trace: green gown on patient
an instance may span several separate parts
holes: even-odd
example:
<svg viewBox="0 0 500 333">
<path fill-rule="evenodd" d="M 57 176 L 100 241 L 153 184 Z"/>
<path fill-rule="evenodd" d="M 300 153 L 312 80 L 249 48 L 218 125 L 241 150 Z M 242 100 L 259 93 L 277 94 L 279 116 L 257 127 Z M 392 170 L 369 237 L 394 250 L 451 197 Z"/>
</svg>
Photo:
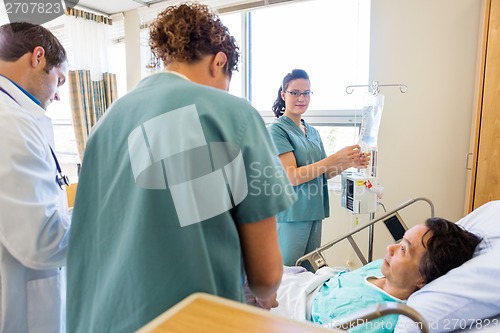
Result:
<svg viewBox="0 0 500 333">
<path fill-rule="evenodd" d="M 382 264 L 382 260 L 376 260 L 360 268 L 350 272 L 346 271 L 342 272 L 326 281 L 315 296 L 312 304 L 311 315 L 311 321 L 319 323 L 328 327 L 334 320 L 343 317 L 349 316 L 370 306 L 383 303 L 392 302 L 398 302 L 402 303 L 403 301 L 394 297 L 367 281 L 367 277 L 381 277 L 383 276 L 380 270 Z M 369 322 L 361 325 L 350 330 L 352 332 L 366 332 L 389 333 L 395 329 L 398 319 L 398 315 L 390 315 Z"/>
</svg>

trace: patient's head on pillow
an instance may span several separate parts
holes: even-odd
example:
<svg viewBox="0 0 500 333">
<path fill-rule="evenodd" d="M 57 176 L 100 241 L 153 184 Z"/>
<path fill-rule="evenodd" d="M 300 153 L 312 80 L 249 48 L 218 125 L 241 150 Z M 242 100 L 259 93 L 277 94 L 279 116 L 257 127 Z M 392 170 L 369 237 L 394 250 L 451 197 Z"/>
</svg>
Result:
<svg viewBox="0 0 500 333">
<path fill-rule="evenodd" d="M 428 228 L 427 233 L 431 234 L 426 244 L 423 244 L 426 250 L 420 262 L 419 270 L 425 284 L 426 284 L 445 274 L 449 271 L 461 265 L 468 260 L 472 258 L 476 247 L 480 243 L 481 238 L 466 230 L 461 226 L 442 218 L 428 218 L 425 223 Z"/>
<path fill-rule="evenodd" d="M 417 225 L 406 231 L 402 241 L 388 246 L 386 255 L 380 269 L 385 278 L 383 282 L 378 282 L 386 292 L 401 299 L 407 299 L 411 294 L 420 289 L 430 282 L 445 274 L 449 271 L 461 265 L 473 256 L 474 250 L 481 240 L 480 238 L 454 223 L 442 218 L 430 218 L 423 224 Z"/>
<path fill-rule="evenodd" d="M 426 319 L 431 332 L 450 332 L 462 327 L 476 328 L 475 332 L 482 328 L 486 328 L 488 322 L 486 318 L 500 314 L 500 285 L 497 278 L 500 274 L 500 266 L 497 261 L 500 256 L 500 199 L 485 204 L 462 218 L 456 225 L 464 228 L 470 232 L 481 236 L 482 240 L 471 259 L 424 286 L 409 297 L 407 305 L 419 312 Z M 394 333 L 421 333 L 420 327 L 413 320 L 401 315 Z M 446 243 L 439 247 L 445 248 L 450 246 L 450 253 L 458 256 L 463 250 L 460 244 L 454 244 L 456 239 L 452 239 L 452 243 Z M 498 326 L 494 326 L 494 321 L 490 321 L 489 331 L 498 332 Z M 452 246 L 456 250 L 451 250 Z"/>
</svg>

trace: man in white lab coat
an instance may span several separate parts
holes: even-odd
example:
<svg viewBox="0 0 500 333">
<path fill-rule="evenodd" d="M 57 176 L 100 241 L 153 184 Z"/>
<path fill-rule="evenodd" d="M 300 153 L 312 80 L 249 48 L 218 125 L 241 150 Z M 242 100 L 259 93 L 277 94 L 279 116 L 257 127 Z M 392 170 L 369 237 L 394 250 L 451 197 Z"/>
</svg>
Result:
<svg viewBox="0 0 500 333">
<path fill-rule="evenodd" d="M 67 73 L 67 55 L 59 41 L 45 28 L 27 23 L 13 23 L 0 26 L 0 260 L 0 332 L 39 332 L 56 333 L 64 331 L 64 290 L 61 286 L 61 266 L 65 265 L 70 218 L 61 200 L 65 181 L 50 144 L 53 140 L 50 120 L 44 115 L 46 107 L 54 100 L 58 100 L 58 89 L 65 81 Z"/>
</svg>

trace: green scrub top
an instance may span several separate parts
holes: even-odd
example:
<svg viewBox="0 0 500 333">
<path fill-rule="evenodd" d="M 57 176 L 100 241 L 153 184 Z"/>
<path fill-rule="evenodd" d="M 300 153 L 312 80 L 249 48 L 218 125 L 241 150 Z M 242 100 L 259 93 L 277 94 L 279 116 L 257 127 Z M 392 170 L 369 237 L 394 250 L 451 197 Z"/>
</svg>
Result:
<svg viewBox="0 0 500 333">
<path fill-rule="evenodd" d="M 204 292 L 243 302 L 242 275 L 242 256 L 237 224 L 256 222 L 272 216 L 291 205 L 296 198 L 285 191 L 277 195 L 268 188 L 286 188 L 291 186 L 274 151 L 271 139 L 260 116 L 248 102 L 221 90 L 194 83 L 174 73 L 161 73 L 146 78 L 132 91 L 114 103 L 93 130 L 86 146 L 74 208 L 68 254 L 67 331 L 74 333 L 103 332 L 132 332 L 141 327 L 192 293 Z"/>
<path fill-rule="evenodd" d="M 273 122 L 268 128 L 279 155 L 288 152 L 293 151 L 298 167 L 305 166 L 319 161 L 325 158 L 326 154 L 319 132 L 312 126 L 302 120 L 306 130 L 306 136 L 302 131 L 288 116 L 282 116 Z M 277 215 L 277 222 L 297 222 L 321 220 L 329 216 L 329 199 L 327 179 L 326 174 L 322 175 L 308 182 L 293 187 L 294 192 L 298 195 L 298 199 L 295 204 Z"/>
<path fill-rule="evenodd" d="M 377 287 L 367 280 L 368 277 L 381 277 L 383 276 L 380 270 L 383 260 L 376 260 L 360 268 L 353 271 L 345 271 L 340 273 L 326 281 L 315 296 L 312 304 L 311 313 L 311 321 L 327 326 L 337 319 L 350 315 L 374 305 L 383 303 L 392 302 L 404 303 L 404 301 L 394 297 Z M 389 333 L 393 332 L 397 324 L 398 319 L 398 315 L 388 315 L 357 326 L 349 331 L 354 332 Z"/>
</svg>

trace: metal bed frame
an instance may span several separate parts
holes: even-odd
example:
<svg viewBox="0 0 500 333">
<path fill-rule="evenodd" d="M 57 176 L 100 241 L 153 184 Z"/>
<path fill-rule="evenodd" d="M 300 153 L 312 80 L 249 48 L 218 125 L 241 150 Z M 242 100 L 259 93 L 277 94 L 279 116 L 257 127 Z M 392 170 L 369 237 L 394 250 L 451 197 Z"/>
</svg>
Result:
<svg viewBox="0 0 500 333">
<path fill-rule="evenodd" d="M 430 207 L 431 217 L 434 217 L 434 205 L 428 198 L 419 197 L 406 201 L 394 209 L 377 218 L 372 220 L 365 225 L 357 228 L 345 235 L 332 241 L 301 257 L 296 261 L 296 265 L 299 266 L 306 261 L 310 263 L 314 270 L 316 270 L 327 265 L 325 257 L 323 256 L 323 252 L 338 243 L 346 239 L 348 240 L 351 246 L 364 266 L 368 262 L 352 236 L 367 228 L 372 228 L 376 222 L 387 221 L 394 217 L 398 220 L 404 230 L 408 229 L 397 212 L 419 201 L 424 201 L 428 203 Z M 371 236 L 368 242 L 370 242 L 369 247 L 371 253 L 373 238 Z M 370 252 L 368 258 L 372 258 L 371 254 Z M 400 240 L 395 238 L 396 241 Z"/>
</svg>

